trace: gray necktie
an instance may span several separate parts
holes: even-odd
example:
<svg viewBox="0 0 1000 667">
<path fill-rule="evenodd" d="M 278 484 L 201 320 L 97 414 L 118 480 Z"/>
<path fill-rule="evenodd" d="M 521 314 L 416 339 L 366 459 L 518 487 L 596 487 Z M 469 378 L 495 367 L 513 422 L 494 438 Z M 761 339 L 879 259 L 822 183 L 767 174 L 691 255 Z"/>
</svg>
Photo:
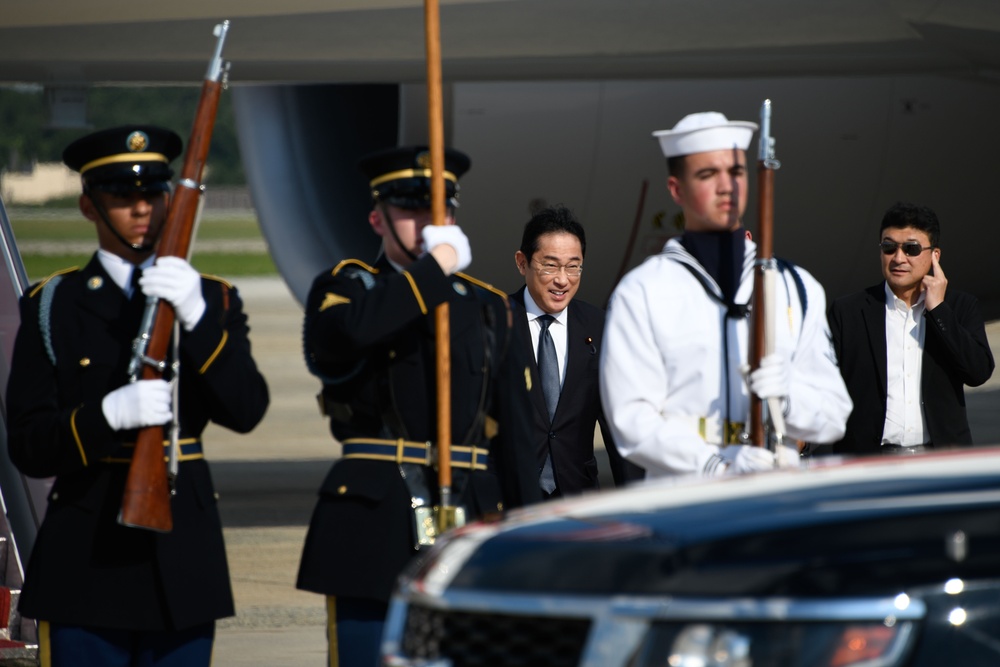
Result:
<svg viewBox="0 0 1000 667">
<path fill-rule="evenodd" d="M 554 321 L 554 317 L 550 315 L 543 315 L 537 319 L 540 329 L 537 361 L 540 375 L 543 394 L 551 422 L 554 417 L 559 399 L 561 385 L 555 348 L 553 339 L 549 331 L 549 325 Z M 547 493 L 552 493 L 556 488 L 550 453 L 548 452 L 540 476 L 540 486 Z"/>
</svg>

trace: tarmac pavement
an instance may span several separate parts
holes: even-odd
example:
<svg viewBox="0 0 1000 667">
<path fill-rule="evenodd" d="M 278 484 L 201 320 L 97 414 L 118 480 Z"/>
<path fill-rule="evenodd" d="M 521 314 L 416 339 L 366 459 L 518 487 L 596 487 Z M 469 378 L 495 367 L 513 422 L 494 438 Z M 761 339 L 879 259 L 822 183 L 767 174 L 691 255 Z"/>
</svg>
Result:
<svg viewBox="0 0 1000 667">
<path fill-rule="evenodd" d="M 319 412 L 315 398 L 320 383 L 306 371 L 301 350 L 302 309 L 280 278 L 233 279 L 240 291 L 249 320 L 254 358 L 269 384 L 271 403 L 263 420 L 253 432 L 243 436 L 211 425 L 203 437 L 218 493 L 237 613 L 235 617 L 218 622 L 213 664 L 222 667 L 236 665 L 254 667 L 302 667 L 326 665 L 325 602 L 323 596 L 295 590 L 295 579 L 305 534 L 319 485 L 339 450 Z"/>
<path fill-rule="evenodd" d="M 319 485 L 339 451 L 317 409 L 318 382 L 305 368 L 301 351 L 302 309 L 280 278 L 245 278 L 233 280 L 242 295 L 250 325 L 254 356 L 270 387 L 271 405 L 262 423 L 251 434 L 239 435 L 210 425 L 203 439 L 218 492 L 237 612 L 237 616 L 218 623 L 214 660 L 215 666 L 282 667 L 320 666 L 326 664 L 325 602 L 322 596 L 296 590 L 294 584 L 304 537 Z M 1000 372 L 982 387 L 967 390 L 969 416 L 976 444 L 1000 442 Z M 987 325 L 994 357 L 1000 356 L 1000 320 Z"/>
</svg>

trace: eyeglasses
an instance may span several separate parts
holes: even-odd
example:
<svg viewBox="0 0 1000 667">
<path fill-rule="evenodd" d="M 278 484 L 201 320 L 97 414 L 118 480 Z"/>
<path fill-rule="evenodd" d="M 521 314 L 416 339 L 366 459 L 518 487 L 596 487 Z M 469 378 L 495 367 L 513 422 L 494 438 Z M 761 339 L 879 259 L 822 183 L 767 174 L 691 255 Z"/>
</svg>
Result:
<svg viewBox="0 0 1000 667">
<path fill-rule="evenodd" d="M 885 240 L 880 243 L 880 248 L 883 254 L 888 255 L 894 255 L 897 251 L 897 249 L 901 247 L 905 255 L 912 257 L 918 256 L 924 251 L 932 249 L 933 246 L 924 247 L 915 241 L 909 241 L 900 243 L 892 241 Z"/>
<path fill-rule="evenodd" d="M 537 270 L 540 274 L 548 276 L 556 275 L 562 271 L 564 271 L 568 277 L 578 277 L 582 274 L 583 266 L 578 264 L 561 265 L 553 263 L 536 263 Z"/>
</svg>

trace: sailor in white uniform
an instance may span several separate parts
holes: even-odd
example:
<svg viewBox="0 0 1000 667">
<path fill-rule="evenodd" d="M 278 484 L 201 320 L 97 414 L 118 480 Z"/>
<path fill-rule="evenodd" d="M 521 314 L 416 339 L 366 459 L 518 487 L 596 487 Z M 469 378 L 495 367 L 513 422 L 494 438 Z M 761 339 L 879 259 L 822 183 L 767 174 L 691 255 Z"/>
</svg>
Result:
<svg viewBox="0 0 1000 667">
<path fill-rule="evenodd" d="M 840 440 L 853 405 L 839 372 L 827 322 L 824 288 L 804 269 L 780 260 L 776 291 L 775 352 L 762 358 L 759 369 L 746 376 L 755 247 L 741 221 L 747 202 L 747 151 L 756 123 L 728 120 L 721 113 L 707 112 L 686 116 L 673 129 L 655 132 L 668 163 L 668 190 L 685 215 L 684 233 L 668 241 L 662 251 L 628 273 L 617 286 L 610 301 L 600 368 L 602 401 L 616 442 L 624 457 L 647 470 L 648 477 L 688 474 L 711 475 L 748 472 L 800 463 L 794 440 L 823 443 Z M 762 399 L 779 398 L 785 425 L 785 443 L 774 451 L 746 444 L 744 424 L 749 416 L 750 390 Z"/>
</svg>

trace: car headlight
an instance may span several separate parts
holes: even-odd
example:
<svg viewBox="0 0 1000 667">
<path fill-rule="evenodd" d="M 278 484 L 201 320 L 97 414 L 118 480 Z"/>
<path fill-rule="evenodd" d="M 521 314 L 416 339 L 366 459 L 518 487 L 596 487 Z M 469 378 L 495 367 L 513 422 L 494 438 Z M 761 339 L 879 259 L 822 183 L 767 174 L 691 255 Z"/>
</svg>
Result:
<svg viewBox="0 0 1000 667">
<path fill-rule="evenodd" d="M 897 621 L 891 618 L 881 621 L 844 623 L 840 622 L 799 622 L 795 623 L 739 622 L 686 623 L 658 622 L 653 624 L 630 667 L 862 667 L 888 667 L 900 664 L 912 643 L 915 627 L 912 621 Z"/>
</svg>

